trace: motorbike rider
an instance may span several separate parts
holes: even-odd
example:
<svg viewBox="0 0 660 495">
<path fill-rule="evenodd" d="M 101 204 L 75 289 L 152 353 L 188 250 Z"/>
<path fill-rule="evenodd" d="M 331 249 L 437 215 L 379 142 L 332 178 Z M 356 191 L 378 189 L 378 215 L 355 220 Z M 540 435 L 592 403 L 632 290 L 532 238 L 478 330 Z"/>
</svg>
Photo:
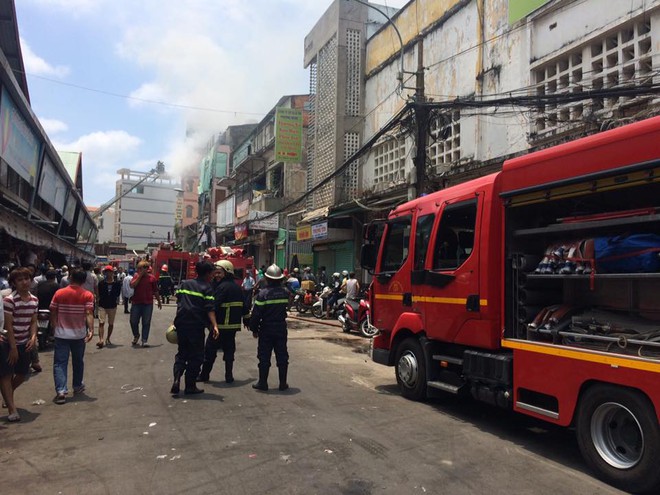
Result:
<svg viewBox="0 0 660 495">
<path fill-rule="evenodd" d="M 233 370 L 233 365 L 236 347 L 235 337 L 237 332 L 241 330 L 241 322 L 243 318 L 249 311 L 241 288 L 234 280 L 234 266 L 229 260 L 220 260 L 215 263 L 216 273 L 216 283 L 214 290 L 216 320 L 219 332 L 219 338 L 215 339 L 210 334 L 207 339 L 204 352 L 204 360 L 201 371 L 198 377 L 198 381 L 208 382 L 219 349 L 223 349 L 223 359 L 225 363 L 225 383 L 234 383 Z"/>
<path fill-rule="evenodd" d="M 355 278 L 356 276 L 355 271 L 351 271 L 348 276 L 348 278 L 343 284 L 344 291 L 346 294 L 346 299 L 357 301 L 360 288 L 359 281 Z"/>
<path fill-rule="evenodd" d="M 303 281 L 307 280 L 311 280 L 314 284 L 318 283 L 316 278 L 312 272 L 311 267 L 307 266 L 306 266 L 303 273 L 302 278 Z"/>
<path fill-rule="evenodd" d="M 326 319 L 330 319 L 330 315 L 331 309 L 336 303 L 340 297 L 341 286 L 340 273 L 336 272 L 332 276 L 332 281 L 330 282 L 331 292 L 327 299 L 326 314 Z"/>
<path fill-rule="evenodd" d="M 288 364 L 286 310 L 288 303 L 288 292 L 280 283 L 284 278 L 282 271 L 276 264 L 272 264 L 266 271 L 265 275 L 268 284 L 266 288 L 259 291 L 255 299 L 254 306 L 249 325 L 254 337 L 258 339 L 259 381 L 251 386 L 255 389 L 263 391 L 268 391 L 267 381 L 269 373 L 271 354 L 274 349 L 279 375 L 279 390 L 288 390 L 287 378 Z"/>
</svg>

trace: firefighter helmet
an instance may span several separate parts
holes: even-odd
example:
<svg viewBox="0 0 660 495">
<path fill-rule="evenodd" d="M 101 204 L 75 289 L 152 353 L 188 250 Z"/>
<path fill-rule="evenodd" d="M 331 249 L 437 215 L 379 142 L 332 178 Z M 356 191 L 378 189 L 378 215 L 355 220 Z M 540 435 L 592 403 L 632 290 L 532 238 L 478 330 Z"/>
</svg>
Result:
<svg viewBox="0 0 660 495">
<path fill-rule="evenodd" d="M 265 273 L 265 277 L 271 280 L 282 280 L 284 277 L 283 273 L 281 268 L 275 264 L 271 264 L 267 269 Z"/>
<path fill-rule="evenodd" d="M 344 277 L 348 277 L 349 273 L 347 270 L 343 270 L 341 273 L 342 276 Z"/>
<path fill-rule="evenodd" d="M 168 272 L 168 266 L 165 264 L 163 264 L 161 268 L 161 271 Z"/>
<path fill-rule="evenodd" d="M 175 325 L 171 325 L 167 328 L 166 333 L 166 338 L 169 343 L 176 344 L 178 343 L 178 339 Z"/>
<path fill-rule="evenodd" d="M 232 263 L 230 261 L 226 260 L 220 260 L 215 262 L 215 264 L 214 264 L 216 268 L 221 268 L 226 272 L 231 274 L 234 275 L 234 267 Z"/>
</svg>

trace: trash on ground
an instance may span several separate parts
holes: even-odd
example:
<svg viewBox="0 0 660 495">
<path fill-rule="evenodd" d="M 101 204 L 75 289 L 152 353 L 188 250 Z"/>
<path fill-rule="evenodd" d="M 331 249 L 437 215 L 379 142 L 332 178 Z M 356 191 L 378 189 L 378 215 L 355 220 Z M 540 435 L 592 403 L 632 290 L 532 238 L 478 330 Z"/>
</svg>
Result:
<svg viewBox="0 0 660 495">
<path fill-rule="evenodd" d="M 324 452 L 330 454 L 334 453 L 333 452 L 333 450 L 329 449 L 325 449 Z"/>
<path fill-rule="evenodd" d="M 167 455 L 158 455 L 156 458 L 159 460 L 161 460 L 167 458 Z"/>
<path fill-rule="evenodd" d="M 174 455 L 176 456 L 172 456 L 169 460 L 171 461 L 176 460 L 181 458 L 181 455 Z"/>
<path fill-rule="evenodd" d="M 251 459 L 253 459 L 257 457 L 257 454 L 251 453 L 253 454 L 249 454 L 248 457 Z"/>
<path fill-rule="evenodd" d="M 149 435 L 149 433 L 150 432 L 147 431 L 143 432 L 143 435 Z"/>
<path fill-rule="evenodd" d="M 155 426 L 158 424 L 155 422 L 153 422 L 149 424 L 149 426 L 150 428 Z"/>
<path fill-rule="evenodd" d="M 143 390 L 143 387 L 139 386 L 135 386 L 132 384 L 126 384 L 122 385 L 121 390 L 125 393 L 130 393 L 135 391 L 139 391 Z"/>
<path fill-rule="evenodd" d="M 34 401 L 33 400 L 32 405 L 43 405 L 47 402 L 46 401 L 42 399 L 38 399 Z"/>
</svg>

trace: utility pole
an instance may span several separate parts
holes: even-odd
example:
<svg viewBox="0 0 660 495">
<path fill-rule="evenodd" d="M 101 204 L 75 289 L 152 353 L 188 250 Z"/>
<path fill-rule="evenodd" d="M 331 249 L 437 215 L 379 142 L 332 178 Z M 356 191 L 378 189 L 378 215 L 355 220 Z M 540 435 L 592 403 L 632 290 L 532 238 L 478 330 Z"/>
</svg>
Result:
<svg viewBox="0 0 660 495">
<path fill-rule="evenodd" d="M 423 38 L 419 37 L 417 44 L 417 61 L 416 82 L 414 100 L 414 108 L 416 124 L 416 132 L 415 141 L 416 151 L 414 161 L 416 176 L 416 196 L 418 197 L 424 194 L 426 185 L 426 160 L 427 138 L 429 123 L 429 111 L 426 105 L 425 88 L 423 56 Z"/>
</svg>

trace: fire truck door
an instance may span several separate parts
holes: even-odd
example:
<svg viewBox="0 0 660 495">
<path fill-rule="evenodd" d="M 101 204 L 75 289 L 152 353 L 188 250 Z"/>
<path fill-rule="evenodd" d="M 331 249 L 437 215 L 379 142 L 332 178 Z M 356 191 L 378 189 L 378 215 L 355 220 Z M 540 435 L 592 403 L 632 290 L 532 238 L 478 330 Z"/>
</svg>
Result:
<svg viewBox="0 0 660 495">
<path fill-rule="evenodd" d="M 410 239 L 412 220 L 412 216 L 405 216 L 388 221 L 381 248 L 380 264 L 376 268 L 375 276 L 373 280 L 375 297 L 378 302 L 372 313 L 374 323 L 378 328 L 392 330 L 402 312 L 411 311 L 412 307 L 412 295 L 410 281 L 411 261 L 409 256 Z"/>
<path fill-rule="evenodd" d="M 427 244 L 429 252 L 424 256 L 425 269 L 422 274 L 413 274 L 413 309 L 423 314 L 425 327 L 428 336 L 435 339 L 453 342 L 463 330 L 470 320 L 478 320 L 481 302 L 479 290 L 479 255 L 477 233 L 483 195 L 473 195 L 446 203 L 441 210 L 438 225 Z M 423 217 L 419 217 L 418 228 Z"/>
</svg>

